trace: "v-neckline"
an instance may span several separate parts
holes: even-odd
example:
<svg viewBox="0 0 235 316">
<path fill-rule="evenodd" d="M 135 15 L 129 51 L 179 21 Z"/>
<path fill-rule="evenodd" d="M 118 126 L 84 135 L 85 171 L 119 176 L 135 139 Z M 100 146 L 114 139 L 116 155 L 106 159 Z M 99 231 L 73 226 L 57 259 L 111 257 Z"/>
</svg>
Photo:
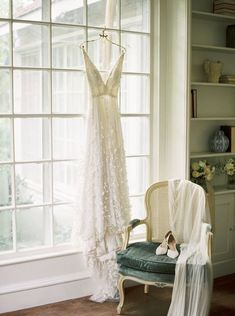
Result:
<svg viewBox="0 0 235 316">
<path fill-rule="evenodd" d="M 111 76 L 111 75 L 120 61 L 122 56 L 126 53 L 124 52 L 122 52 L 117 59 L 116 63 L 114 65 L 110 70 L 104 72 L 108 73 L 108 75 L 106 81 L 104 81 L 101 75 L 101 73 L 94 63 L 92 61 L 85 49 L 86 48 L 82 48 L 83 53 L 86 55 L 90 63 L 98 74 L 99 74 L 99 76 L 104 86 L 107 86 L 107 84 Z"/>
</svg>

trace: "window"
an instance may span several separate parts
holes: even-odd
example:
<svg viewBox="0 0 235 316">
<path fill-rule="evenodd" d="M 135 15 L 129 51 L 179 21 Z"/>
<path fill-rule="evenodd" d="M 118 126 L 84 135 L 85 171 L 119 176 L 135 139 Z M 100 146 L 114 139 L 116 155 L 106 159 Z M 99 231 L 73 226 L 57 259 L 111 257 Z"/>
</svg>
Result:
<svg viewBox="0 0 235 316">
<path fill-rule="evenodd" d="M 119 101 L 127 161 L 128 177 L 133 217 L 144 217 L 143 195 L 149 183 L 150 149 L 150 45 L 150 0 L 113 0 L 113 7 L 108 8 L 106 0 L 0 0 L 0 254 L 11 254 L 26 253 L 33 250 L 59 248 L 65 245 L 71 245 L 71 236 L 74 214 L 74 197 L 80 193 L 76 191 L 77 175 L 77 162 L 83 157 L 84 137 L 84 117 L 88 93 L 82 56 L 78 44 L 88 39 L 96 38 L 105 25 L 112 40 L 127 48 L 123 70 Z M 99 68 L 99 41 L 89 44 L 89 54 Z M 113 48 L 112 63 L 116 60 L 119 53 L 118 49 Z M 106 11 L 113 14 L 112 19 L 108 20 Z"/>
</svg>

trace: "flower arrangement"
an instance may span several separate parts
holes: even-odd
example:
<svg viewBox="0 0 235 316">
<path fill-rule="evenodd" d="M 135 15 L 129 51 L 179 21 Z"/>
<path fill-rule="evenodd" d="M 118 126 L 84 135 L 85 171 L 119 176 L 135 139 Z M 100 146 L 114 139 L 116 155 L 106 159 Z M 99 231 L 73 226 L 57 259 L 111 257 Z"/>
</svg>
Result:
<svg viewBox="0 0 235 316">
<path fill-rule="evenodd" d="M 227 188 L 230 189 L 235 189 L 235 160 L 233 158 L 229 158 L 225 163 L 223 168 L 223 172 L 228 176 L 227 179 Z"/>
<path fill-rule="evenodd" d="M 224 172 L 229 176 L 234 176 L 235 174 L 235 162 L 233 158 L 228 159 L 225 163 L 224 168 Z"/>
<path fill-rule="evenodd" d="M 206 162 L 206 160 L 201 160 L 197 162 L 193 162 L 191 166 L 191 178 L 192 182 L 196 183 L 204 187 L 204 189 L 206 185 L 206 181 L 210 181 L 213 179 L 215 172 L 215 166 L 213 166 Z"/>
</svg>

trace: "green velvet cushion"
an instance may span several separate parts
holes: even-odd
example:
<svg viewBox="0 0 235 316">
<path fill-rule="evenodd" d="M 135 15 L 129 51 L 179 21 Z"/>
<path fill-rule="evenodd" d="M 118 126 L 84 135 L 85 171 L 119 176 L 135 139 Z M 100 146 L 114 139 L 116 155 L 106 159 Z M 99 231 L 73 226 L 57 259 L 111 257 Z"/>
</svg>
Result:
<svg viewBox="0 0 235 316">
<path fill-rule="evenodd" d="M 175 275 L 173 274 L 163 274 L 157 273 L 145 272 L 138 270 L 132 269 L 125 266 L 120 266 L 119 269 L 119 273 L 124 276 L 128 276 L 143 280 L 144 281 L 157 282 L 162 283 L 173 284 Z"/>
<path fill-rule="evenodd" d="M 145 272 L 165 274 L 175 274 L 175 267 L 177 259 L 170 258 L 166 255 L 156 255 L 155 252 L 160 243 L 148 242 L 137 242 L 129 245 L 127 248 L 128 249 L 118 252 L 117 257 L 117 262 L 122 266 Z M 179 246 L 177 246 L 177 247 L 179 251 Z"/>
</svg>

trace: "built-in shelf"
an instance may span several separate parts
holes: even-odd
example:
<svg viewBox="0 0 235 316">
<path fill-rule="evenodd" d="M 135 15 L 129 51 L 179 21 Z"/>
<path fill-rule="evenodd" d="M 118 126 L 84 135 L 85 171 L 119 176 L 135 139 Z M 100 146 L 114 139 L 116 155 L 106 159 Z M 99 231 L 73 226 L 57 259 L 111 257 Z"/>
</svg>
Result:
<svg viewBox="0 0 235 316">
<path fill-rule="evenodd" d="M 223 22 L 226 21 L 235 21 L 235 16 L 225 15 L 212 13 L 208 12 L 196 11 L 192 11 L 192 16 L 198 18 L 209 20 L 215 20 Z"/>
<path fill-rule="evenodd" d="M 235 193 L 235 189 L 229 189 L 225 186 L 214 186 L 213 189 L 214 187 L 214 191 L 215 195 L 221 195 L 226 194 Z"/>
<path fill-rule="evenodd" d="M 234 88 L 235 86 L 235 84 L 220 83 L 216 83 L 202 82 L 191 82 L 191 85 L 198 86 L 204 86 L 219 87 L 230 87 Z"/>
<path fill-rule="evenodd" d="M 221 153 L 213 152 L 192 152 L 190 155 L 190 157 L 191 159 L 196 158 L 205 158 L 216 157 L 231 156 L 235 156 L 235 151 L 234 153 L 228 152 Z"/>
<path fill-rule="evenodd" d="M 199 117 L 195 118 L 191 118 L 191 121 L 224 121 L 229 120 L 227 121 L 235 120 L 235 117 Z"/>
<path fill-rule="evenodd" d="M 222 126 L 235 126 L 235 82 L 232 83 L 208 82 L 205 69 L 203 64 L 205 60 L 214 61 L 222 61 L 223 67 L 222 75 L 231 75 L 235 74 L 235 47 L 226 47 L 227 29 L 228 25 L 235 25 L 235 15 L 226 15 L 213 13 L 213 0 L 190 0 L 192 9 L 190 19 L 190 33 L 188 47 L 190 53 L 188 70 L 189 74 L 188 91 L 188 113 L 189 137 L 188 144 L 189 148 L 188 171 L 188 175 L 192 176 L 192 166 L 193 162 L 206 161 L 211 167 L 215 166 L 215 174 L 210 184 L 213 186 L 215 198 L 210 205 L 211 219 L 214 237 L 214 246 L 212 250 L 213 262 L 216 266 L 216 274 L 224 275 L 235 272 L 235 254 L 233 240 L 235 240 L 234 222 L 235 216 L 235 188 L 231 189 L 227 187 L 227 183 L 228 179 L 223 169 L 224 164 L 231 159 L 235 159 L 235 154 L 235 150 L 228 148 L 234 152 L 212 152 L 211 147 L 211 141 L 215 132 Z M 209 67 L 209 73 L 213 72 L 213 67 Z M 230 138 L 230 145 L 232 142 L 232 135 Z M 193 92 L 194 88 L 196 93 Z"/>
<path fill-rule="evenodd" d="M 235 52 L 235 48 L 225 47 L 216 46 L 208 45 L 203 45 L 193 44 L 192 47 L 193 50 L 201 50 L 212 51 L 217 52 L 232 53 L 234 54 Z"/>
</svg>

